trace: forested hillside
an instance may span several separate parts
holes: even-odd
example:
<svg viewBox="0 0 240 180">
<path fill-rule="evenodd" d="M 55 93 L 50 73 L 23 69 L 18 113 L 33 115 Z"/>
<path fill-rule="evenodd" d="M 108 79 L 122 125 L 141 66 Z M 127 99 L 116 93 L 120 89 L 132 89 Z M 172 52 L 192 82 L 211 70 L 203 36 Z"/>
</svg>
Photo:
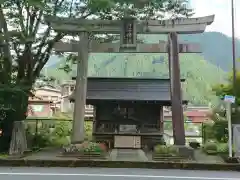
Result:
<svg viewBox="0 0 240 180">
<path fill-rule="evenodd" d="M 179 41 L 184 42 L 197 43 L 200 45 L 202 52 L 201 56 L 202 55 L 204 59 L 222 69 L 225 71 L 230 71 L 232 68 L 232 39 L 229 37 L 219 32 L 204 32 L 206 33 L 199 34 L 183 35 L 179 35 Z M 146 37 L 142 36 L 143 40 L 147 43 L 157 43 L 159 39 L 163 40 L 167 40 L 167 37 L 163 35 L 147 35 Z M 239 58 L 240 56 L 240 40 L 236 38 L 236 57 Z"/>
<path fill-rule="evenodd" d="M 100 76 L 104 77 L 108 76 L 119 77 L 137 77 L 168 78 L 168 69 L 167 54 L 153 54 L 147 53 L 149 54 L 91 54 L 89 61 L 89 76 Z M 204 104 L 208 104 L 210 101 L 214 101 L 215 97 L 212 93 L 211 90 L 212 85 L 221 81 L 224 79 L 225 73 L 220 69 L 204 60 L 200 55 L 196 54 L 180 54 L 181 72 L 181 78 L 187 78 L 183 88 L 186 96 L 190 101 L 191 103 L 200 105 Z M 53 76 L 59 79 L 70 79 L 72 74 L 67 74 L 62 71 L 57 69 L 63 64 L 64 60 L 53 68 L 48 68 L 48 75 Z"/>
</svg>

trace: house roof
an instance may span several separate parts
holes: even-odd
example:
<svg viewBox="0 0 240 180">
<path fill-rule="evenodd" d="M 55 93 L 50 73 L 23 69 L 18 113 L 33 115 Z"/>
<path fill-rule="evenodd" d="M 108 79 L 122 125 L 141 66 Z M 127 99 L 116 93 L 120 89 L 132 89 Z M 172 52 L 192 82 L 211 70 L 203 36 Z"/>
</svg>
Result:
<svg viewBox="0 0 240 180">
<path fill-rule="evenodd" d="M 29 97 L 28 100 L 30 102 L 41 102 L 52 103 L 52 101 L 48 100 L 43 100 L 42 98 L 35 96 L 33 97 Z"/>
<path fill-rule="evenodd" d="M 61 90 L 47 86 L 42 86 L 44 87 L 37 88 L 34 90 L 41 90 L 50 91 L 57 92 L 61 92 Z"/>
<path fill-rule="evenodd" d="M 88 77 L 87 94 L 87 101 L 99 100 L 103 100 L 126 101 L 142 101 L 161 102 L 170 103 L 170 79 L 160 79 L 138 78 L 112 78 L 106 77 L 108 78 Z M 75 97 L 74 93 L 70 96 L 70 100 L 74 101 Z M 188 101 L 184 100 L 185 104 Z"/>
</svg>

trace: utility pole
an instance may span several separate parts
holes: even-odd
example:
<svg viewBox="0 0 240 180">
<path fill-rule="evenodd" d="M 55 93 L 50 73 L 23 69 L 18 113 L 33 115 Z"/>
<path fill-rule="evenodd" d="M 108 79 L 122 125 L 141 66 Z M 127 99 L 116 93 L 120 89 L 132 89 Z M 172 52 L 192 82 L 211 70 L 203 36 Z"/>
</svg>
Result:
<svg viewBox="0 0 240 180">
<path fill-rule="evenodd" d="M 233 92 L 235 97 L 237 92 L 236 85 L 236 60 L 235 45 L 235 16 L 234 12 L 235 14 L 234 0 L 231 0 L 231 10 L 232 26 L 232 55 L 233 71 Z"/>
</svg>

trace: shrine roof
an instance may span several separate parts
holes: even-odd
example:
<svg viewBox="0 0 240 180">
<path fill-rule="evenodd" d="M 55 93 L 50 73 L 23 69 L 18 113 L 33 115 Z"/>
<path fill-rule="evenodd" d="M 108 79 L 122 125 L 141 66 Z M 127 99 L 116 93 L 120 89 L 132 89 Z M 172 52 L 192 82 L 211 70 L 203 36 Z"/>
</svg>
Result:
<svg viewBox="0 0 240 180">
<path fill-rule="evenodd" d="M 109 77 L 105 78 L 101 77 L 88 77 L 87 94 L 87 103 L 90 103 L 98 101 L 143 101 L 159 103 L 169 105 L 171 100 L 170 99 L 170 79 L 166 79 L 134 78 L 115 78 Z M 75 99 L 75 92 L 69 97 L 73 102 Z M 187 101 L 183 97 L 185 104 Z"/>
</svg>

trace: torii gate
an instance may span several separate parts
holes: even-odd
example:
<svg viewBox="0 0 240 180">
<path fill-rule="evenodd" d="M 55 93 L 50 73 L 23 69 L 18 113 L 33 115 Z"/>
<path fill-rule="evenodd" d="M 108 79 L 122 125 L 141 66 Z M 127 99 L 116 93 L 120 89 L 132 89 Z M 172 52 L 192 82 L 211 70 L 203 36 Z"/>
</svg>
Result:
<svg viewBox="0 0 240 180">
<path fill-rule="evenodd" d="M 73 125 L 73 131 L 71 141 L 73 143 L 78 143 L 84 140 L 84 108 L 86 100 L 87 81 L 88 59 L 89 52 L 128 52 L 169 53 L 169 68 L 171 100 L 172 104 L 172 117 L 174 141 L 175 145 L 185 145 L 184 119 L 182 105 L 182 98 L 180 78 L 179 53 L 200 53 L 199 49 L 197 45 L 178 44 L 177 34 L 186 34 L 201 33 L 205 31 L 207 25 L 210 25 L 214 20 L 214 15 L 209 16 L 198 18 L 182 18 L 171 20 L 149 20 L 139 21 L 132 18 L 127 18 L 120 20 L 89 20 L 73 18 L 69 18 L 45 17 L 46 21 L 50 23 L 54 30 L 58 32 L 63 32 L 67 34 L 78 34 L 80 40 L 78 43 L 66 44 L 61 42 L 56 44 L 55 49 L 58 51 L 78 52 L 77 75 L 76 81 L 74 114 Z M 137 34 L 168 34 L 168 43 L 150 44 L 136 44 Z M 97 34 L 102 34 L 106 33 L 111 34 L 120 34 L 121 36 L 120 43 L 99 43 L 94 41 L 90 45 L 89 40 L 89 32 Z"/>
</svg>

